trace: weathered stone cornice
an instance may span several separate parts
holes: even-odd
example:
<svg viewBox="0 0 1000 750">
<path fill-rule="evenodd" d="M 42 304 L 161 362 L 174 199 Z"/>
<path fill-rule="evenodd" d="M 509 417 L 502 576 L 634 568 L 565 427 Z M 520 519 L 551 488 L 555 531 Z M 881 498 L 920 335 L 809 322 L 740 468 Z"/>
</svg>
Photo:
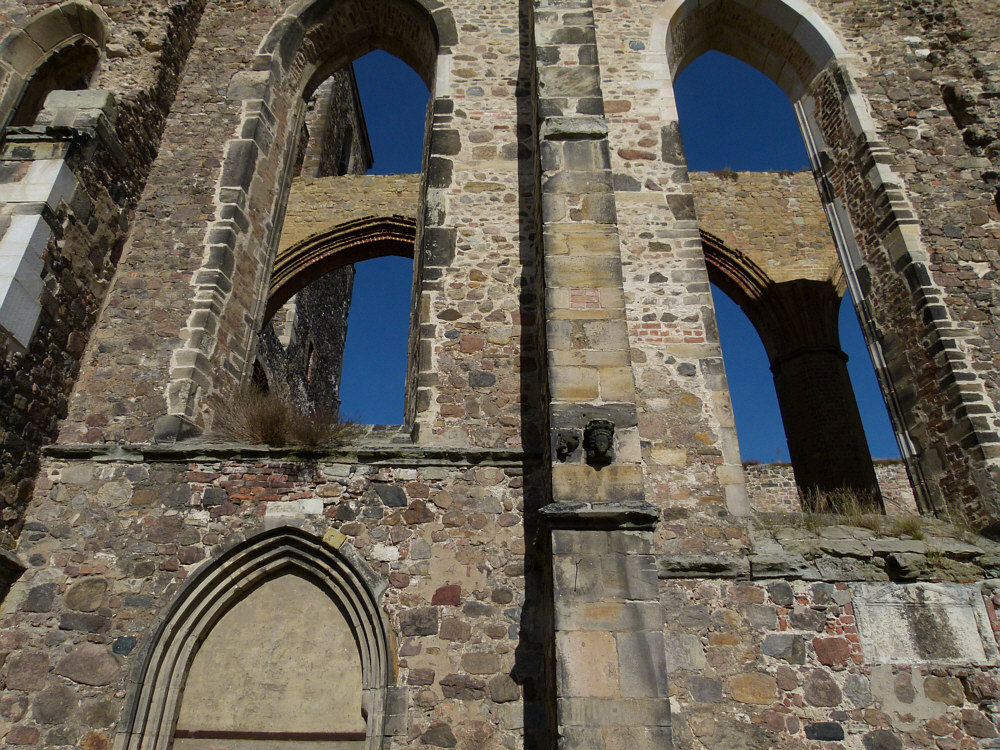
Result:
<svg viewBox="0 0 1000 750">
<path fill-rule="evenodd" d="M 541 453 L 504 449 L 444 447 L 394 443 L 319 447 L 291 446 L 279 447 L 193 440 L 161 445 L 148 443 L 134 444 L 77 444 L 51 445 L 44 448 L 43 453 L 50 458 L 68 460 L 90 460 L 104 462 L 143 463 L 164 463 L 242 460 L 308 461 L 320 463 L 330 463 L 408 466 L 478 466 L 519 467 L 538 465 L 542 459 Z"/>
<path fill-rule="evenodd" d="M 562 502 L 555 502 L 541 508 L 539 512 L 542 522 L 552 528 L 575 529 L 591 529 L 654 530 L 660 519 L 659 509 L 649 503 L 643 502 L 574 503 Z"/>
</svg>

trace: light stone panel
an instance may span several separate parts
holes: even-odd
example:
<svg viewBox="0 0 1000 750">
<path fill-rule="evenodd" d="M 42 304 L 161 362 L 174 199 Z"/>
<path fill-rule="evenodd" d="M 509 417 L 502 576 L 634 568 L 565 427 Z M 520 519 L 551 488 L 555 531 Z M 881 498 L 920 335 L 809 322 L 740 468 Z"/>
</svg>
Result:
<svg viewBox="0 0 1000 750">
<path fill-rule="evenodd" d="M 975 584 L 938 583 L 892 584 L 863 583 L 852 586 L 854 608 L 861 645 L 867 663 L 892 664 L 990 665 L 999 663 L 1000 657 L 979 586 Z"/>
</svg>

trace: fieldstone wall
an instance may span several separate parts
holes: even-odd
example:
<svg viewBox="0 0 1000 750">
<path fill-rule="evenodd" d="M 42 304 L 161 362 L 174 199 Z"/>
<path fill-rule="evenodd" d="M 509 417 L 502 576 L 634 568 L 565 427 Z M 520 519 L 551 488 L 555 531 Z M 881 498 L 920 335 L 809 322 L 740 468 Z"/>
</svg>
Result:
<svg viewBox="0 0 1000 750">
<path fill-rule="evenodd" d="M 749 464 L 744 466 L 747 483 L 747 495 L 755 510 L 763 512 L 799 512 L 802 508 L 799 490 L 790 464 Z M 901 461 L 883 461 L 875 461 L 875 471 L 887 515 L 909 514 L 919 515 L 905 466 Z"/>
<path fill-rule="evenodd" d="M 272 321 L 266 323 L 259 337 L 257 359 L 263 375 L 263 382 L 257 383 L 306 414 L 318 413 L 337 416 L 341 402 L 339 396 L 349 312 L 353 293 L 354 267 L 348 266 L 325 275 L 308 285 L 280 310 L 288 315 L 287 336 L 279 336 Z"/>
<path fill-rule="evenodd" d="M 255 47 L 277 15 L 273 3 L 241 3 L 238 8 L 225 3 L 213 7 L 200 20 L 190 57 L 176 83 L 178 94 L 164 127 L 164 137 L 174 147 L 160 151 L 150 173 L 153 187 L 143 197 L 102 319 L 96 327 L 93 353 L 86 359 L 95 366 L 85 368 L 69 408 L 69 418 L 61 427 L 62 441 L 145 440 L 152 436 L 153 419 L 167 409 L 162 375 L 187 317 L 181 301 L 189 298 L 191 274 L 200 263 L 206 223 L 216 213 L 212 201 L 214 181 L 222 159 L 222 145 L 235 127 L 238 107 L 227 100 L 226 93 L 232 74 L 250 61 Z M 110 64 L 124 75 L 141 72 L 142 45 L 134 38 L 128 55 Z M 107 422 L 92 427 L 98 413 L 105 415 Z M 225 56 L 215 53 L 217 49 L 227 49 Z M 134 351 L 130 342 L 143 347 Z"/>
<path fill-rule="evenodd" d="M 403 705 L 408 707 L 400 739 L 449 736 L 464 744 L 521 745 L 525 719 L 522 691 L 532 695 L 541 669 L 537 625 L 538 592 L 524 586 L 532 578 L 523 527 L 525 468 L 519 455 L 482 451 L 476 464 L 409 448 L 407 436 L 384 431 L 373 435 L 344 455 L 293 456 L 287 452 L 221 447 L 214 450 L 231 458 L 213 458 L 211 445 L 192 451 L 135 453 L 127 463 L 53 458 L 38 482 L 20 553 L 32 566 L 2 609 L 7 690 L 0 712 L 7 744 L 30 746 L 110 747 L 129 673 L 144 655 L 151 629 L 188 575 L 220 552 L 261 529 L 289 523 L 320 538 L 334 530 L 344 535 L 378 576 L 390 584 L 381 602 L 398 640 L 393 682 L 404 688 Z"/>
<path fill-rule="evenodd" d="M 6 132 L 2 182 L 12 186 L 22 180 L 34 161 L 64 158 L 78 188 L 44 216 L 52 232 L 41 254 L 41 281 L 33 283 L 42 287 L 34 300 L 42 309 L 27 347 L 3 341 L 0 356 L 0 493 L 4 507 L 0 516 L 5 535 L 18 530 L 38 464 L 40 446 L 55 439 L 58 421 L 66 416 L 70 403 L 69 395 L 78 374 L 89 337 L 125 244 L 135 207 L 145 183 L 204 3 L 197 1 L 174 3 L 170 8 L 112 8 L 106 17 L 109 23 L 106 54 L 93 87 L 111 93 L 109 109 L 65 101 L 58 109 L 43 111 L 34 127 L 23 128 L 20 137 Z M 36 4 L 3 3 L 0 16 L 13 27 L 41 8 Z M 24 206 L 9 202 L 3 209 L 2 232 L 11 227 L 11 212 L 24 213 Z M 57 24 L 43 31 L 55 40 L 64 29 Z M 11 85 L 11 75 L 4 73 L 4 83 Z M 28 301 L 11 303 L 24 309 Z M 83 430 L 94 428 L 94 417 Z"/>
<path fill-rule="evenodd" d="M 993 197 L 980 177 L 986 163 L 961 144 L 953 122 L 940 119 L 946 111 L 941 91 L 930 82 L 940 76 L 974 77 L 971 66 L 944 69 L 938 57 L 906 59 L 920 45 L 907 43 L 889 20 L 897 13 L 906 29 L 920 14 L 902 7 L 883 8 L 878 43 L 866 36 L 870 25 L 864 13 L 818 4 L 818 15 L 849 40 L 863 28 L 867 39 L 849 51 L 858 55 L 831 66 L 832 47 L 826 46 L 821 21 L 811 39 L 794 35 L 787 17 L 772 3 L 750 11 L 714 5 L 668 12 L 655 3 L 635 3 L 628 14 L 615 12 L 609 3 L 597 6 L 598 44 L 612 136 L 612 166 L 619 191 L 619 227 L 624 237 L 652 232 L 638 247 L 654 247 L 672 260 L 682 245 L 679 233 L 693 213 L 679 209 L 690 197 L 672 101 L 662 95 L 681 68 L 707 45 L 717 44 L 767 71 L 795 100 L 800 97 L 825 208 L 837 227 L 852 265 L 850 281 L 861 295 L 861 317 L 887 363 L 881 374 L 893 385 L 895 418 L 906 432 L 907 455 L 923 507 L 943 507 L 946 496 L 957 502 L 959 486 L 983 488 L 964 495 L 973 505 L 963 511 L 982 519 L 990 514 L 982 504 L 995 495 L 988 469 L 992 447 L 972 451 L 983 458 L 975 469 L 968 450 L 960 457 L 941 452 L 959 450 L 957 433 L 979 446 L 992 446 L 992 430 L 986 428 L 994 407 L 982 403 L 985 383 L 972 373 L 963 353 L 956 362 L 942 352 L 953 347 L 964 352 L 964 337 L 955 335 L 968 305 L 943 305 L 944 289 L 956 282 L 939 274 L 930 278 L 934 247 L 946 221 L 929 221 L 902 186 L 924 145 L 943 154 L 936 163 L 959 183 L 974 182 L 983 212 L 989 211 Z M 898 161 L 887 141 L 912 111 L 922 114 L 913 118 L 927 138 Z M 658 194 L 667 196 L 681 213 L 661 238 L 653 231 Z M 634 317 L 636 333 L 647 330 L 665 344 L 676 339 L 657 334 L 665 321 L 652 309 L 639 309 Z M 927 93 L 912 100 L 909 89 L 884 83 L 900 70 L 916 70 Z M 698 316 L 675 302 L 693 298 L 695 275 L 668 296 L 676 303 L 668 313 L 693 322 Z M 870 92 L 886 104 L 869 120 L 861 95 Z M 947 440 L 928 439 L 939 424 L 962 424 Z M 648 284 L 654 273 L 670 278 L 662 269 L 635 267 L 634 278 Z M 869 68 L 864 61 L 887 60 L 887 54 L 900 62 L 894 67 Z M 631 216 L 622 209 L 626 200 L 645 205 Z M 676 272 L 698 275 L 697 262 L 692 258 L 690 267 L 679 265 Z M 975 47 L 976 32 L 956 46 Z M 776 60 L 788 60 L 786 69 L 769 68 Z M 993 38 L 982 19 L 981 38 Z M 948 198 L 939 194 L 934 205 L 948 205 Z M 935 309 L 935 316 L 920 316 L 923 309 Z M 938 28 L 925 15 L 920 23 Z M 927 185 L 927 196 L 941 188 Z M 935 379 L 930 371 L 949 372 Z M 719 34 L 720 24 L 733 34 Z"/>
<path fill-rule="evenodd" d="M 779 1 L 665 4 L 651 0 L 543 0 L 522 4 L 369 0 L 123 4 L 106 0 L 110 35 L 95 85 L 116 95 L 126 167 L 104 174 L 102 157 L 79 161 L 82 188 L 118 222 L 77 235 L 120 260 L 103 300 L 87 299 L 95 319 L 56 443 L 43 458 L 15 551 L 26 569 L 0 605 L 0 740 L 8 746 L 101 749 L 127 744 L 141 660 L 158 651 L 157 631 L 188 584 L 258 532 L 288 530 L 330 550 L 353 550 L 392 638 L 382 742 L 386 747 L 748 750 L 837 746 L 853 750 L 986 748 L 996 744 L 998 546 L 972 532 L 998 522 L 995 337 L 1000 213 L 996 205 L 997 10 L 986 3 L 814 2 L 804 17 Z M 671 80 L 691 58 L 712 44 L 748 58 L 798 100 L 817 183 L 885 381 L 919 505 L 968 524 L 962 531 L 924 517 L 853 518 L 867 527 L 832 525 L 811 515 L 754 512 L 748 500 L 709 292 L 706 256 L 671 93 Z M 213 399 L 229 397 L 250 374 L 285 206 L 298 165 L 314 163 L 300 146 L 319 72 L 337 69 L 378 42 L 408 60 L 432 89 L 424 174 L 415 214 L 416 278 L 407 426 L 359 434 L 350 446 L 309 451 L 184 440 L 211 423 Z M 67 238 L 88 220 L 76 205 L 54 210 L 53 232 Z M 0 18 L 17 23 L 42 3 L 0 2 Z M 21 372 L 62 366 L 52 346 Z M 400 202 L 406 177 L 385 199 Z"/>
<path fill-rule="evenodd" d="M 994 374 L 967 363 L 991 358 L 985 351 L 996 334 L 981 306 L 991 306 L 994 293 L 981 284 L 993 273 L 986 259 L 1000 240 L 991 224 L 999 216 L 988 174 L 996 168 L 979 146 L 965 142 L 962 130 L 948 109 L 947 87 L 967 85 L 977 92 L 996 85 L 996 74 L 981 55 L 978 38 L 995 39 L 995 9 L 981 14 L 968 13 L 949 3 L 933 13 L 903 5 L 885 8 L 860 23 L 856 11 L 830 7 L 826 10 L 833 23 L 865 29 L 857 43 L 857 54 L 865 55 L 877 45 L 881 63 L 859 72 L 856 85 L 869 103 L 882 140 L 869 155 L 858 152 L 856 142 L 847 143 L 844 116 L 829 105 L 842 85 L 843 76 L 834 70 L 813 85 L 831 157 L 845 166 L 828 173 L 829 186 L 847 206 L 853 201 L 846 193 L 884 152 L 892 160 L 897 177 L 868 183 L 876 190 L 878 182 L 887 183 L 889 205 L 909 199 L 913 213 L 903 208 L 902 222 L 918 226 L 923 245 L 911 251 L 873 252 L 866 239 L 860 241 L 871 283 L 862 317 L 882 346 L 902 403 L 919 402 L 907 416 L 909 432 L 919 449 L 919 471 L 932 478 L 944 467 L 939 490 L 930 485 L 926 491 L 936 505 L 962 494 L 958 487 L 972 480 L 980 489 L 964 511 L 971 516 L 987 516 L 995 494 L 992 464 L 997 441 Z M 884 225 L 886 213 L 859 197 L 853 199 L 859 235 L 868 238 L 910 230 L 891 230 Z M 928 440 L 927 426 L 941 419 L 963 425 L 945 438 Z M 927 373 L 951 370 L 944 382 L 962 383 L 931 394 L 925 386 Z M 913 301 L 937 326 L 922 324 L 898 302 L 879 310 L 879 301 Z M 973 453 L 984 456 L 986 465 L 976 469 L 962 441 L 982 446 Z M 869 36 L 869 30 L 898 11 L 898 25 Z M 953 414 L 957 398 L 966 404 L 967 421 Z M 960 206 L 950 203 L 956 189 L 966 196 Z M 955 364 L 944 352 L 963 352 Z"/>
<path fill-rule="evenodd" d="M 886 520 L 872 527 L 786 525 L 788 517 L 773 513 L 756 519 L 753 550 L 748 556 L 664 556 L 659 559 L 661 598 L 666 616 L 667 663 L 675 702 L 674 741 L 677 748 L 806 748 L 817 742 L 841 742 L 845 748 L 992 747 L 998 734 L 993 718 L 998 693 L 995 601 L 998 546 L 980 538 L 973 545 L 955 538 L 956 530 L 934 521 Z M 918 600 L 924 602 L 923 621 L 908 621 Z M 942 613 L 948 608 L 964 610 L 953 623 Z M 911 584 L 917 580 L 955 583 Z"/>
<path fill-rule="evenodd" d="M 866 748 L 943 747 L 992 747 L 998 732 L 991 717 L 999 691 L 994 669 L 978 667 L 949 668 L 931 664 L 871 665 L 865 663 L 854 607 L 855 591 L 847 583 L 815 583 L 793 580 L 756 581 L 665 581 L 662 600 L 669 613 L 668 662 L 678 708 L 674 720 L 675 747 L 719 749 L 796 748 L 834 746 Z M 992 587 L 979 599 L 993 611 Z"/>
</svg>

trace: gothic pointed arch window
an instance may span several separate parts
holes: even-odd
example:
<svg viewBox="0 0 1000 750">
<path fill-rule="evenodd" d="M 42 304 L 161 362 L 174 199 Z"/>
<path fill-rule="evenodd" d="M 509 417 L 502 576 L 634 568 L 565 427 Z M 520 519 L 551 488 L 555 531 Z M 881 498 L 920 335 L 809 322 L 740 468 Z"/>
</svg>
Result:
<svg viewBox="0 0 1000 750">
<path fill-rule="evenodd" d="M 275 376 L 268 384 L 269 390 L 312 413 L 340 414 L 360 423 L 402 424 L 409 318 L 412 306 L 414 244 L 427 88 L 404 62 L 380 50 L 363 57 L 327 79 L 310 101 L 302 137 L 303 165 L 292 182 L 268 296 L 258 355 L 268 360 Z M 384 90 L 400 92 L 390 101 L 385 101 Z"/>
<path fill-rule="evenodd" d="M 857 326 L 850 300 L 844 300 L 847 284 L 814 183 L 789 102 L 770 79 L 730 56 L 712 51 L 692 61 L 674 85 L 695 203 L 709 278 L 714 288 L 733 300 L 754 325 L 749 338 L 729 335 L 739 323 L 715 294 L 715 304 L 743 459 L 754 462 L 789 461 L 806 507 L 820 509 L 828 496 L 846 491 L 878 508 L 881 492 L 869 445 L 873 438 L 880 439 L 879 459 L 899 456 L 865 347 L 847 351 L 841 337 L 842 324 Z M 751 385 L 753 342 L 759 338 L 766 364 Z M 874 389 L 862 412 L 857 398 L 859 374 Z M 771 382 L 777 395 L 775 420 L 766 409 Z M 733 367 L 733 358 L 744 353 L 743 367 Z M 706 100 L 720 99 L 709 113 Z M 857 371 L 868 362 L 868 373 Z"/>
<path fill-rule="evenodd" d="M 300 530 L 281 527 L 252 537 L 198 572 L 175 599 L 153 639 L 145 660 L 137 665 L 132 689 L 120 727 L 117 747 L 130 750 L 204 750 L 225 742 L 235 747 L 283 747 L 312 750 L 380 747 L 385 728 L 387 690 L 393 679 L 387 625 L 377 603 L 386 585 L 370 586 L 377 579 L 349 544 L 336 549 Z"/>
<path fill-rule="evenodd" d="M 210 426 L 215 397 L 236 391 L 249 376 L 258 348 L 257 335 L 271 310 L 272 268 L 282 269 L 279 244 L 284 247 L 289 232 L 281 231 L 295 175 L 317 174 L 315 166 L 329 174 L 362 169 L 366 140 L 363 117 L 341 119 L 339 136 L 330 138 L 332 119 L 323 120 L 325 87 L 332 76 L 345 75 L 354 60 L 377 48 L 409 64 L 431 92 L 432 109 L 441 115 L 426 119 L 423 164 L 429 165 L 418 180 L 416 206 L 400 218 L 394 210 L 369 211 L 330 223 L 323 231 L 363 218 L 410 220 L 414 228 L 413 298 L 409 333 L 404 422 L 412 422 L 420 401 L 416 374 L 422 370 L 420 340 L 426 333 L 414 318 L 427 275 L 450 262 L 456 235 L 443 212 L 433 209 L 450 180 L 449 142 L 448 57 L 457 33 L 449 11 L 425 0 L 407 0 L 403 2 L 348 0 L 329 2 L 306 0 L 292 5 L 261 44 L 253 66 L 234 77 L 230 94 L 242 103 L 243 118 L 238 137 L 229 142 L 220 179 L 218 219 L 207 232 L 205 260 L 195 279 L 196 308 L 190 315 L 184 340 L 173 357 L 167 396 L 168 415 L 159 428 L 177 434 L 191 421 Z M 343 149 L 350 141 L 350 157 Z M 320 147 L 312 153 L 308 142 Z"/>
<path fill-rule="evenodd" d="M 673 84 L 688 64 L 710 49 L 729 54 L 762 72 L 782 89 L 791 101 L 843 271 L 845 284 L 856 307 L 920 509 L 946 515 L 953 510 L 988 525 L 997 521 L 993 500 L 978 500 L 977 477 L 987 470 L 986 445 L 995 441 L 985 424 L 969 416 L 986 394 L 984 382 L 969 369 L 969 362 L 936 354 L 950 346 L 952 323 L 944 306 L 935 307 L 938 315 L 925 314 L 927 308 L 941 300 L 945 292 L 933 280 L 917 217 L 851 72 L 858 62 L 814 8 L 798 0 L 765 0 L 751 4 L 714 0 L 671 0 L 656 11 L 644 63 L 661 85 L 647 87 L 667 96 L 662 109 L 670 114 L 662 131 L 662 156 L 665 170 L 687 167 L 674 114 Z M 681 211 L 680 218 L 694 218 L 690 198 L 671 196 L 671 212 Z M 981 446 L 952 460 L 948 451 L 959 432 L 964 446 Z"/>
</svg>

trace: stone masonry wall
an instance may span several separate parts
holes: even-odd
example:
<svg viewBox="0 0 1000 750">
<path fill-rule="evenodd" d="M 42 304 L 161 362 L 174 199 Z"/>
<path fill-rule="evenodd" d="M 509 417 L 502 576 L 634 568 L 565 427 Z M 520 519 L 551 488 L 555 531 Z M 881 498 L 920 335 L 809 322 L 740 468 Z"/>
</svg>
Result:
<svg viewBox="0 0 1000 750">
<path fill-rule="evenodd" d="M 143 440 L 151 437 L 154 418 L 165 411 L 165 366 L 179 339 L 187 312 L 191 276 L 201 261 L 206 222 L 214 215 L 213 194 L 226 138 L 235 129 L 238 110 L 225 96 L 233 73 L 250 61 L 256 46 L 278 14 L 272 3 L 222 3 L 213 4 L 202 18 L 190 57 L 180 79 L 178 95 L 165 126 L 164 137 L 174 147 L 161 151 L 153 165 L 149 189 L 142 198 L 103 316 L 93 334 L 93 346 L 69 407 L 69 416 L 61 428 L 61 441 Z M 103 424 L 92 427 L 87 423 L 99 419 Z M 164 242 L 163 230 L 172 238 Z"/>
<path fill-rule="evenodd" d="M 747 496 L 755 510 L 762 512 L 798 512 L 802 510 L 800 495 L 790 464 L 749 464 L 744 467 L 747 483 Z M 900 461 L 877 461 L 874 466 L 886 511 L 889 515 L 908 514 L 918 515 L 905 465 Z"/>
<path fill-rule="evenodd" d="M 352 67 L 346 66 L 336 72 L 319 87 L 310 101 L 305 123 L 308 131 L 308 144 L 301 169 L 301 175 L 319 177 L 333 176 L 345 174 L 361 174 L 371 166 L 372 155 Z M 345 116 L 345 112 L 354 112 L 356 116 Z"/>
<path fill-rule="evenodd" d="M 849 486 L 859 496 L 871 495 L 877 504 L 877 482 L 840 340 L 838 320 L 847 283 L 811 173 L 738 173 L 725 171 L 692 176 L 699 227 L 702 232 L 709 278 L 738 304 L 753 324 L 767 351 L 796 480 L 809 497 Z"/>
<path fill-rule="evenodd" d="M 693 172 L 690 176 L 699 228 L 718 237 L 731 249 L 743 253 L 777 283 L 796 279 L 837 280 L 840 275 L 840 264 L 813 176 L 810 172 L 720 172 Z"/>
<path fill-rule="evenodd" d="M 414 219 L 418 211 L 419 174 L 398 175 L 349 175 L 334 177 L 312 177 L 304 175 L 293 181 L 279 247 L 279 253 L 313 235 L 330 229 L 339 224 L 368 217 L 399 216 Z"/>
<path fill-rule="evenodd" d="M 844 747 L 857 748 L 930 748 L 989 747 L 998 734 L 992 718 L 994 702 L 1000 693 L 994 669 L 971 667 L 950 669 L 935 665 L 867 665 L 863 657 L 853 605 L 853 592 L 849 584 L 777 580 L 768 582 L 708 581 L 666 581 L 661 597 L 668 615 L 668 661 L 674 699 L 680 709 L 674 715 L 674 742 L 678 750 L 746 750 L 768 748 Z M 992 589 L 986 589 L 986 603 L 993 612 Z"/>
<path fill-rule="evenodd" d="M 963 141 L 963 132 L 948 109 L 947 86 L 968 85 L 974 92 L 996 86 L 996 74 L 978 51 L 995 45 L 979 43 L 996 37 L 991 12 L 967 15 L 958 11 L 961 4 L 941 3 L 932 10 L 905 2 L 874 11 L 831 5 L 825 10 L 833 23 L 845 30 L 859 56 L 867 56 L 877 47 L 880 64 L 860 67 L 855 83 L 870 105 L 880 138 L 884 140 L 914 208 L 928 262 L 929 281 L 921 268 L 907 268 L 908 257 L 871 259 L 872 300 L 903 300 L 916 290 L 947 331 L 947 341 L 936 343 L 914 323 L 914 315 L 875 315 L 873 324 L 897 375 L 908 367 L 915 383 L 924 383 L 926 374 L 944 366 L 944 351 L 954 350 L 970 364 L 958 366 L 956 393 L 969 394 L 971 421 L 964 426 L 965 435 L 974 429 L 988 459 L 996 453 L 996 384 L 991 368 L 982 366 L 993 359 L 994 323 L 985 311 L 996 305 L 994 285 L 989 281 L 997 271 L 990 259 L 1000 242 L 996 227 L 998 212 L 987 174 L 996 167 L 979 147 Z M 931 440 L 916 424 L 911 429 L 923 453 L 920 460 L 929 475 L 939 466 L 967 467 L 970 456 L 961 446 L 961 441 Z M 922 388 L 918 393 L 901 393 L 901 399 L 919 401 L 914 408 L 928 424 L 953 421 L 946 405 Z M 965 492 L 970 506 L 964 511 L 973 516 L 981 513 L 975 491 L 957 489 L 961 481 L 954 473 L 943 484 L 942 492 L 953 497 Z M 844 132 L 842 118 L 822 107 L 830 132 Z M 984 474 L 978 476 L 979 498 L 992 498 L 991 479 Z M 828 78 L 817 89 L 827 102 L 840 84 Z M 846 154 L 857 146 L 831 138 L 832 152 Z M 857 176 L 830 174 L 840 190 Z M 874 225 L 862 231 L 873 238 L 879 231 Z M 891 29 L 879 25 L 893 17 Z M 891 264 L 904 276 L 893 275 Z M 986 397 L 977 395 L 984 386 Z"/>
<path fill-rule="evenodd" d="M 3 445 L 0 466 L 3 528 L 17 531 L 38 463 L 38 448 L 55 438 L 58 421 L 67 414 L 69 394 L 80 369 L 88 339 L 126 241 L 135 207 L 143 190 L 177 86 L 177 79 L 187 57 L 204 2 L 196 0 L 159 8 L 109 7 L 109 48 L 93 87 L 108 90 L 116 97 L 116 113 L 103 137 L 95 137 L 96 121 L 59 119 L 58 125 L 73 125 L 83 139 L 92 138 L 90 147 L 71 150 L 69 162 L 82 190 L 71 205 L 61 205 L 47 219 L 54 232 L 44 255 L 42 313 L 36 332 L 25 352 L 5 347 L 0 363 L 0 439 Z M 15 182 L 33 158 L 53 158 L 44 146 L 30 154 L 7 151 L 5 182 Z M 40 9 L 42 4 L 3 3 L 0 12 L 6 30 Z M 4 232 L 9 225 L 9 210 L 5 210 Z M 141 294 L 148 292 L 146 282 L 140 282 Z M 83 430 L 96 427 L 92 418 Z M 141 398 L 155 397 L 146 389 Z"/>
<path fill-rule="evenodd" d="M 268 390 L 305 413 L 339 414 L 339 393 L 354 275 L 354 266 L 348 266 L 324 275 L 299 292 L 289 303 L 291 320 L 286 323 L 292 333 L 283 341 L 276 333 L 271 321 L 265 325 L 258 342 L 258 362 L 262 364 Z"/>
<path fill-rule="evenodd" d="M 0 614 L 7 691 L 0 703 L 0 732 L 9 746 L 108 748 L 120 713 L 127 676 L 149 642 L 150 628 L 189 573 L 237 540 L 265 527 L 289 523 L 322 537 L 332 528 L 346 535 L 376 573 L 391 584 L 381 605 L 389 616 L 398 647 L 394 684 L 406 687 L 410 709 L 402 736 L 391 746 L 420 745 L 420 737 L 443 723 L 458 742 L 521 747 L 525 725 L 522 688 L 530 697 L 539 669 L 534 620 L 538 603 L 525 588 L 526 566 L 522 490 L 526 473 L 515 457 L 483 455 L 484 466 L 457 465 L 377 443 L 369 446 L 384 459 L 360 463 L 350 455 L 291 459 L 258 451 L 231 460 L 190 460 L 183 452 L 151 462 L 97 464 L 78 460 L 51 460 L 39 482 L 20 551 L 31 567 L 18 594 L 8 597 Z"/>
<path fill-rule="evenodd" d="M 784 526 L 780 514 L 765 514 L 756 519 L 752 552 L 746 557 L 665 556 L 660 559 L 661 599 L 666 615 L 667 662 L 674 702 L 674 746 L 685 750 L 832 747 L 857 748 L 994 748 L 998 734 L 993 718 L 998 691 L 995 640 L 1000 627 L 995 613 L 997 546 L 980 538 L 973 544 L 956 539 L 956 530 L 936 521 L 889 521 L 867 528 L 838 525 Z M 979 621 L 961 635 L 942 616 L 941 604 L 967 609 L 969 627 L 978 611 Z M 906 605 L 893 609 L 892 599 L 927 602 L 922 621 L 901 629 L 894 624 L 912 617 Z M 979 657 L 958 655 L 966 646 Z M 912 584 L 920 579 L 939 583 Z"/>
<path fill-rule="evenodd" d="M 670 5 L 652 0 L 545 0 L 487 5 L 471 0 L 342 0 L 312 4 L 255 0 L 138 4 L 104 0 L 113 27 L 97 83 L 123 100 L 121 140 L 136 157 L 120 183 L 101 183 L 131 227 L 103 304 L 92 299 L 95 319 L 57 440 L 43 456 L 15 550 L 26 568 L 0 606 L 0 741 L 10 747 L 109 749 L 127 724 L 137 666 L 184 587 L 251 535 L 291 528 L 332 549 L 348 548 L 369 570 L 389 632 L 387 748 L 711 750 L 981 750 L 997 746 L 999 545 L 971 531 L 1000 517 L 995 465 L 1000 218 L 996 204 L 997 9 L 986 0 L 815 0 L 802 18 L 778 0 L 691 2 L 687 21 L 671 26 Z M 886 376 L 912 446 L 910 475 L 925 507 L 972 511 L 961 529 L 930 518 L 861 519 L 864 529 L 799 514 L 754 512 L 747 498 L 694 203 L 670 83 L 702 41 L 754 59 L 789 91 L 809 94 L 799 114 L 817 126 L 816 174 L 827 209 L 850 219 L 865 330 L 886 355 Z M 409 425 L 366 431 L 344 447 L 314 450 L 221 444 L 183 437 L 211 424 L 211 398 L 230 395 L 248 375 L 306 109 L 301 93 L 315 70 L 339 67 L 377 43 L 407 58 L 432 89 L 423 193 L 419 199 Z M 610 462 L 572 441 L 595 414 L 617 420 Z M 825 43 L 810 24 L 823 20 L 843 42 L 847 56 L 809 67 Z M 15 22 L 52 3 L 0 1 L 0 20 Z M 401 178 L 384 199 L 397 203 L 409 189 Z M 348 177 L 355 193 L 380 183 Z"/>
</svg>

